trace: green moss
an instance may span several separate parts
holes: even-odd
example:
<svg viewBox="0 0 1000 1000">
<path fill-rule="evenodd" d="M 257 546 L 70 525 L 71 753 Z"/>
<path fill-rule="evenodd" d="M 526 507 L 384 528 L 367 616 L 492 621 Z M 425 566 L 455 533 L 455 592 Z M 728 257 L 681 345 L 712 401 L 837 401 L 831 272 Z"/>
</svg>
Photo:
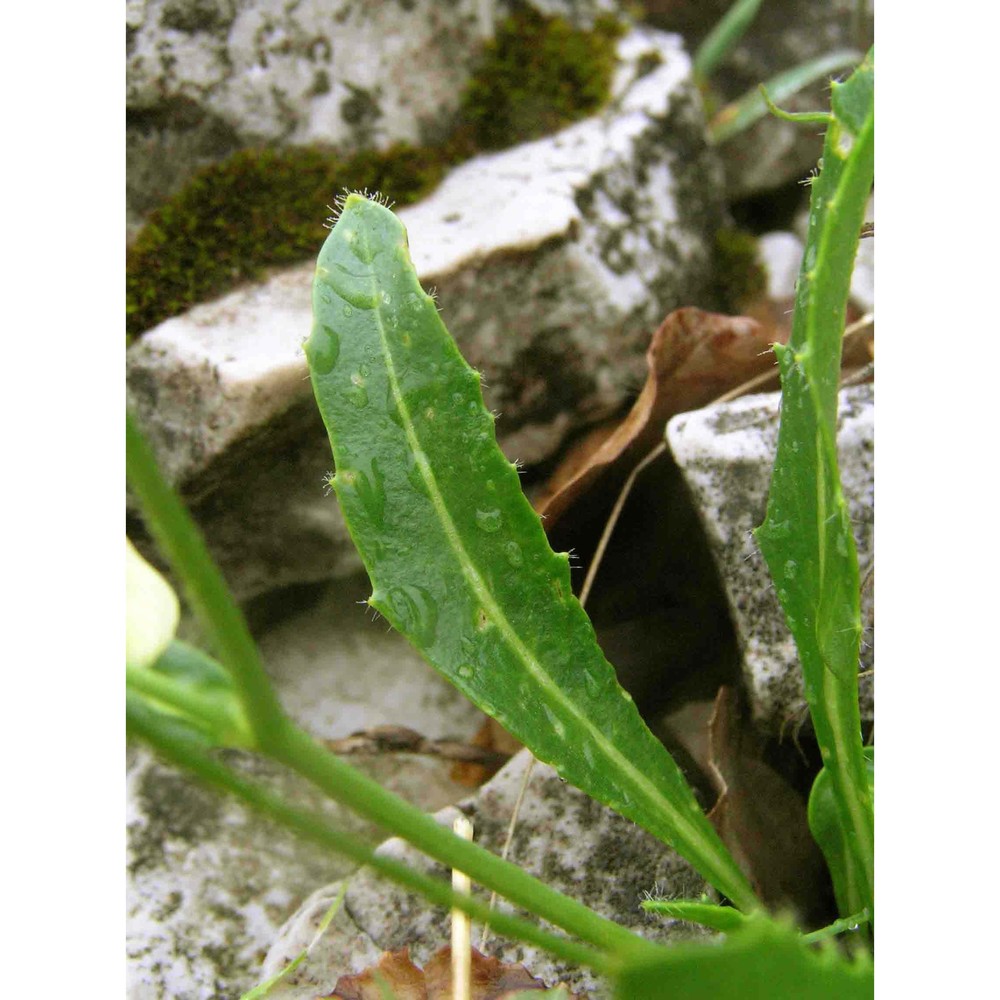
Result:
<svg viewBox="0 0 1000 1000">
<path fill-rule="evenodd" d="M 713 251 L 713 297 L 719 310 L 731 314 L 738 314 L 745 303 L 761 296 L 767 288 L 767 275 L 759 255 L 757 240 L 753 235 L 739 229 L 724 228 L 717 230 Z"/>
<path fill-rule="evenodd" d="M 129 340 L 193 304 L 222 293 L 241 282 L 258 278 L 264 268 L 309 259 L 324 238 L 322 223 L 336 194 L 346 189 L 375 189 L 399 205 L 411 204 L 437 186 L 448 167 L 484 149 L 494 149 L 535 138 L 596 111 L 607 99 L 616 59 L 615 43 L 625 29 L 612 19 L 600 18 L 591 33 L 574 29 L 564 20 L 526 11 L 505 20 L 483 53 L 481 65 L 462 96 L 462 114 L 450 138 L 438 148 L 398 144 L 385 151 L 363 151 L 346 158 L 327 148 L 246 149 L 198 171 L 179 192 L 151 214 L 126 255 L 126 327 Z"/>
<path fill-rule="evenodd" d="M 547 18 L 534 11 L 524 11 L 505 20 L 484 52 L 482 66 L 463 94 L 462 114 L 472 129 L 476 143 L 483 149 L 494 149 L 547 134 L 599 108 L 607 98 L 616 61 L 615 43 L 625 29 L 616 20 L 606 17 L 599 18 L 592 31 L 577 30 L 560 17 Z"/>
<path fill-rule="evenodd" d="M 260 275 L 264 268 L 303 260 L 313 254 L 325 235 L 322 225 L 337 192 L 344 188 L 377 190 L 400 204 L 412 203 L 439 183 L 446 166 L 440 152 L 400 144 L 383 152 L 365 151 L 345 159 L 323 148 L 247 149 L 197 172 L 179 193 L 151 214 L 126 256 L 127 333 L 131 338 L 193 304 Z"/>
</svg>

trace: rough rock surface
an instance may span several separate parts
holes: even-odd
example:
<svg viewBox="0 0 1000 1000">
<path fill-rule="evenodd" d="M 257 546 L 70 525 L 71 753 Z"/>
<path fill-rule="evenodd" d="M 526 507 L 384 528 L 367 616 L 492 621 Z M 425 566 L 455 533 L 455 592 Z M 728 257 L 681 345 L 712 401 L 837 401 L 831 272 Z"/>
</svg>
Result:
<svg viewBox="0 0 1000 1000">
<path fill-rule="evenodd" d="M 674 417 L 667 426 L 667 437 L 672 451 L 686 479 L 701 517 L 722 578 L 743 652 L 743 674 L 756 720 L 776 735 L 808 719 L 796 649 L 766 565 L 751 533 L 763 521 L 777 440 L 780 393 L 748 397 Z M 838 446 L 842 484 L 854 527 L 861 581 L 874 566 L 874 386 L 863 385 L 843 390 L 840 395 Z M 863 636 L 859 670 L 871 671 L 874 661 L 874 622 L 873 589 L 870 582 L 862 587 Z M 873 683 L 870 675 L 860 678 L 862 720 L 873 721 Z"/>
<path fill-rule="evenodd" d="M 641 381 L 649 333 L 671 308 L 698 300 L 710 270 L 710 244 L 720 219 L 718 166 L 705 142 L 701 109 L 690 81 L 690 61 L 677 38 L 647 29 L 631 32 L 619 42 L 622 59 L 607 110 L 545 139 L 472 160 L 454 170 L 431 197 L 398 213 L 409 231 L 413 260 L 425 285 L 437 285 L 443 316 L 469 362 L 485 373 L 487 404 L 501 413 L 497 432 L 508 455 L 530 465 L 551 456 L 569 431 L 617 410 Z M 358 566 L 334 502 L 322 496 L 321 480 L 331 463 L 326 437 L 315 409 L 301 346 L 311 326 L 311 263 L 195 308 L 156 327 L 128 349 L 129 398 L 170 479 L 181 486 L 231 584 L 241 599 L 274 587 L 352 571 Z"/>
<path fill-rule="evenodd" d="M 854 0 L 829 0 L 823 3 L 803 3 L 798 0 L 768 0 L 760 9 L 746 35 L 710 79 L 711 88 L 722 104 L 735 99 L 778 74 L 833 51 L 851 49 L 864 53 L 873 41 L 873 0 L 859 4 Z M 807 176 L 817 163 L 822 147 L 821 129 L 805 127 L 767 116 L 748 130 L 720 144 L 730 198 L 734 199 L 772 189 Z M 645 0 L 646 20 L 659 28 L 683 33 L 691 52 L 732 5 L 732 0 L 703 0 L 699 3 L 678 3 L 674 0 Z M 789 111 L 814 111 L 829 107 L 829 91 L 825 82 L 818 82 L 780 104 Z"/>
<path fill-rule="evenodd" d="M 232 1000 L 256 983 L 260 961 L 286 919 L 316 887 L 349 871 L 345 860 L 313 846 L 155 759 L 143 746 L 129 747 L 127 795 L 128 853 L 127 979 L 129 1000 Z M 367 592 L 363 578 L 328 586 L 312 606 L 271 627 L 261 638 L 261 650 L 288 713 L 316 737 L 336 739 L 383 722 L 409 726 L 429 737 L 470 738 L 483 716 L 418 657 L 403 638 L 368 620 L 358 602 Z M 437 809 L 466 795 L 468 790 L 449 779 L 449 764 L 436 758 L 390 755 L 351 759 L 360 769 L 425 809 Z M 253 755 L 231 752 L 226 759 L 242 773 L 306 808 L 324 808 L 338 826 L 370 835 L 374 832 L 298 778 Z"/>
<path fill-rule="evenodd" d="M 510 858 L 548 884 L 651 939 L 662 940 L 701 935 L 699 929 L 646 915 L 638 906 L 648 892 L 696 898 L 709 887 L 680 856 L 631 823 L 560 780 L 550 767 L 536 762 L 522 803 Z M 307 1000 L 331 990 L 340 974 L 360 971 L 382 951 L 407 946 L 418 966 L 449 939 L 449 914 L 363 871 L 350 878 L 343 906 L 329 933 L 318 941 L 306 963 L 293 973 L 274 994 L 275 1000 Z M 477 842 L 499 853 L 530 756 L 523 750 L 472 798 L 459 806 L 473 821 Z M 571 967 L 536 948 L 492 936 L 486 951 L 504 961 L 519 962 L 548 983 L 565 982 L 578 990 L 594 990 L 596 996 L 610 995 L 608 986 L 597 981 L 589 971 Z M 339 888 L 335 885 L 319 890 L 287 924 L 265 960 L 261 978 L 272 975 L 314 939 L 317 924 Z M 444 879 L 448 871 L 393 838 L 379 850 Z M 440 823 L 450 826 L 460 810 L 450 806 L 436 815 Z M 474 926 L 473 945 L 479 944 L 479 928 Z"/>
<path fill-rule="evenodd" d="M 176 189 L 196 168 L 248 145 L 323 142 L 348 153 L 360 148 L 383 148 L 395 141 L 432 142 L 449 126 L 482 44 L 512 5 L 505 2 L 410 0 L 361 4 L 347 0 L 130 0 L 126 3 L 128 208 L 133 222 Z M 607 0 L 536 3 L 532 5 L 544 12 L 561 14 L 586 27 L 598 11 L 617 6 Z"/>
</svg>

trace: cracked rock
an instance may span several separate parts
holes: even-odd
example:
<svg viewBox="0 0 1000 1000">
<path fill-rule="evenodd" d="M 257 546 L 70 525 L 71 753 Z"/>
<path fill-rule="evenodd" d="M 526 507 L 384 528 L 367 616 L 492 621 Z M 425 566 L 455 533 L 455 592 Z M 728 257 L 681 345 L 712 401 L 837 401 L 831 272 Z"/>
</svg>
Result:
<svg viewBox="0 0 1000 1000">
<path fill-rule="evenodd" d="M 718 164 L 705 143 L 702 113 L 680 38 L 643 28 L 623 37 L 611 104 L 601 113 L 546 138 L 469 161 L 451 172 L 431 197 L 398 213 L 409 232 L 412 257 L 424 286 L 436 286 L 444 318 L 470 364 L 485 372 L 487 406 L 499 411 L 498 436 L 509 457 L 530 465 L 551 457 L 569 432 L 619 410 L 642 381 L 648 334 L 672 308 L 699 300 L 711 270 L 711 245 L 721 214 Z M 272 588 L 351 573 L 359 566 L 333 499 L 323 497 L 322 478 L 331 466 L 329 446 L 312 398 L 301 345 L 310 331 L 312 263 L 287 270 L 166 321 L 128 348 L 129 399 L 171 481 L 180 486 L 237 596 L 244 599 Z"/>
<path fill-rule="evenodd" d="M 436 139 L 448 128 L 483 42 L 513 6 L 505 2 L 410 0 L 361 4 L 347 0 L 129 0 L 126 6 L 128 207 L 132 225 L 182 184 L 196 168 L 247 146 L 323 142 L 345 153 L 405 141 L 421 144 Z M 608 0 L 533 3 L 543 13 L 558 13 L 585 28 L 598 12 L 618 6 Z"/>
<path fill-rule="evenodd" d="M 674 417 L 667 426 L 667 440 L 686 480 L 698 510 L 726 592 L 742 651 L 743 675 L 756 721 L 777 736 L 808 719 L 797 652 L 766 564 L 751 531 L 763 522 L 777 442 L 780 393 L 747 397 Z M 859 666 L 862 722 L 873 722 L 874 607 L 872 586 L 864 582 L 874 563 L 874 387 L 868 383 L 840 391 L 838 449 L 842 487 L 854 528 L 859 565 L 863 633 Z"/>
<path fill-rule="evenodd" d="M 649 892 L 692 899 L 711 889 L 678 854 L 636 826 L 562 781 L 549 766 L 536 762 L 522 803 L 509 858 L 550 885 L 647 938 L 661 941 L 703 936 L 704 930 L 644 913 L 639 905 Z M 350 877 L 342 908 L 328 933 L 318 940 L 305 964 L 290 975 L 273 993 L 274 1000 L 309 1000 L 332 989 L 339 975 L 360 971 L 382 952 L 408 945 L 412 959 L 419 965 L 449 939 L 449 914 L 364 870 Z M 437 821 L 449 827 L 461 811 L 473 821 L 478 843 L 499 854 L 531 755 L 523 750 L 472 798 L 436 813 Z M 573 991 L 609 997 L 610 987 L 587 970 L 574 967 L 534 947 L 493 936 L 485 950 L 504 962 L 523 963 L 531 973 L 548 983 L 565 982 Z M 339 883 L 318 890 L 287 923 L 265 959 L 260 978 L 272 975 L 313 940 L 318 923 L 339 889 Z M 449 878 L 449 872 L 396 839 L 386 841 L 378 850 L 438 878 Z M 480 929 L 474 925 L 473 945 L 478 947 Z M 473 888 L 485 900 L 490 894 Z"/>
<path fill-rule="evenodd" d="M 127 975 L 129 1000 L 203 1000 L 214 997 L 236 998 L 256 984 L 261 958 L 286 920 L 318 886 L 350 871 L 351 863 L 300 838 L 154 757 L 145 746 L 129 746 L 127 788 Z M 408 726 L 431 738 L 453 737 L 467 742 L 479 725 L 483 716 L 414 652 L 402 637 L 369 620 L 356 602 L 369 591 L 364 577 L 327 586 L 311 607 L 299 610 L 261 635 L 261 650 L 279 696 L 289 714 L 314 737 L 332 739 L 385 723 Z M 437 809 L 466 795 L 468 790 L 451 779 L 449 763 L 438 758 L 405 754 L 352 756 L 352 764 L 424 809 Z M 229 751 L 224 760 L 243 776 L 263 785 L 298 807 L 320 811 L 336 826 L 371 839 L 376 831 L 297 776 L 253 754 Z"/>
</svg>

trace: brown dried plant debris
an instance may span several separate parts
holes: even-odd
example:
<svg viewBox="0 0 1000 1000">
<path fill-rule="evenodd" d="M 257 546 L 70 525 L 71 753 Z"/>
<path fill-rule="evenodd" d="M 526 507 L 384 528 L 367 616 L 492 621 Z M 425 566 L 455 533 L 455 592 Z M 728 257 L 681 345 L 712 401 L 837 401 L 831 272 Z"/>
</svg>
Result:
<svg viewBox="0 0 1000 1000">
<path fill-rule="evenodd" d="M 385 1000 L 388 996 L 400 1000 L 451 1000 L 451 946 L 443 946 L 431 957 L 422 970 L 411 961 L 408 947 L 383 954 L 377 966 L 370 967 L 355 975 L 341 976 L 332 992 L 316 1000 Z M 522 965 L 500 962 L 497 958 L 485 956 L 473 948 L 472 953 L 471 1000 L 503 1000 L 515 997 L 525 991 L 538 991 L 540 995 L 560 996 L 565 1000 L 586 1000 L 561 986 L 551 990 L 539 979 L 534 978 Z"/>
<path fill-rule="evenodd" d="M 791 909 L 805 926 L 816 926 L 827 921 L 828 909 L 832 908 L 831 886 L 824 860 L 809 830 L 804 799 L 765 759 L 764 745 L 734 687 L 720 687 L 709 724 L 707 770 L 711 775 L 720 797 L 708 817 L 761 898 L 770 908 Z"/>
<path fill-rule="evenodd" d="M 707 405 L 725 391 L 774 366 L 774 357 L 770 347 L 778 332 L 747 317 L 732 317 L 688 307 L 670 313 L 653 335 L 646 357 L 648 369 L 647 381 L 629 414 L 614 428 L 598 428 L 567 455 L 535 505 L 545 517 L 548 529 L 583 495 L 598 487 L 604 495 L 615 495 L 633 467 L 662 439 L 664 427 L 671 416 Z"/>
<path fill-rule="evenodd" d="M 513 751 L 482 740 L 478 734 L 469 742 L 446 739 L 431 739 L 407 727 L 391 724 L 386 724 L 355 732 L 344 738 L 324 740 L 326 747 L 338 755 L 401 753 L 408 753 L 432 756 L 490 770 L 494 773 L 509 759 Z"/>
<path fill-rule="evenodd" d="M 456 760 L 451 769 L 450 776 L 452 780 L 466 787 L 477 788 L 495 775 L 503 764 L 524 745 L 511 735 L 495 720 L 488 716 L 484 716 L 482 724 L 470 741 L 470 747 L 479 749 L 482 755 L 481 760 L 475 760 L 471 756 Z"/>
</svg>

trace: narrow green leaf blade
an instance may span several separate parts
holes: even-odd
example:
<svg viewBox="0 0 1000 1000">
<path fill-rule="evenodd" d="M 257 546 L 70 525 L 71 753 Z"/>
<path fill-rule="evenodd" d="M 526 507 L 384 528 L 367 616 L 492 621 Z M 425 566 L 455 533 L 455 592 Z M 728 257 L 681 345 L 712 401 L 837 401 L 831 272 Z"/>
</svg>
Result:
<svg viewBox="0 0 1000 1000">
<path fill-rule="evenodd" d="M 700 901 L 682 900 L 645 900 L 641 905 L 644 910 L 666 917 L 695 923 L 722 932 L 729 932 L 737 930 L 743 926 L 748 917 L 734 908 Z"/>
<path fill-rule="evenodd" d="M 792 335 L 787 347 L 775 346 L 782 378 L 782 403 L 778 445 L 765 522 L 755 531 L 799 652 L 806 695 L 842 829 L 850 875 L 843 884 L 852 887 L 848 898 L 837 898 L 843 915 L 866 910 L 873 914 L 874 820 L 861 739 L 857 673 L 861 626 L 857 556 L 847 505 L 841 490 L 836 447 L 837 396 L 842 338 L 851 272 L 874 170 L 873 57 L 871 53 L 846 83 L 832 85 L 833 118 L 827 130 L 821 171 L 812 184 L 808 238 L 797 286 Z"/>
<path fill-rule="evenodd" d="M 847 902 L 860 896 L 860 887 L 854 884 L 858 874 L 857 866 L 852 863 L 852 851 L 841 822 L 837 798 L 830 769 L 823 767 L 812 784 L 808 805 L 808 821 L 811 833 L 822 850 L 831 874 L 836 897 L 842 910 L 846 908 Z M 874 748 L 866 747 L 865 752 L 869 793 L 874 799 Z"/>
<path fill-rule="evenodd" d="M 830 52 L 776 75 L 763 84 L 772 103 L 779 104 L 819 80 L 858 64 L 863 54 L 852 48 Z M 709 126 L 710 137 L 716 144 L 744 131 L 768 114 L 768 105 L 758 86 L 725 107 L 714 117 Z"/>
<path fill-rule="evenodd" d="M 329 433 L 337 471 L 331 482 L 374 587 L 369 603 L 409 639 L 431 664 L 568 780 L 679 849 L 707 879 L 743 909 L 758 906 L 753 891 L 701 811 L 680 770 L 644 723 L 598 647 L 589 620 L 572 592 L 567 555 L 551 552 L 539 519 L 522 494 L 517 473 L 496 445 L 492 416 L 484 408 L 478 375 L 465 363 L 413 269 L 404 228 L 388 209 L 359 195 L 350 195 L 319 257 L 313 295 L 315 325 L 305 347 L 317 400 Z"/>
<path fill-rule="evenodd" d="M 833 947 L 817 949 L 806 944 L 793 928 L 759 917 L 745 921 L 745 928 L 729 935 L 723 944 L 679 945 L 669 950 L 662 959 L 628 962 L 616 982 L 616 997 L 625 1000 L 641 997 L 645 1000 L 676 1000 L 772 1000 L 776 998 L 794 998 L 798 1000 L 865 1000 L 874 996 L 873 965 L 868 957 L 860 956 L 852 961 L 843 958 Z"/>
<path fill-rule="evenodd" d="M 729 55 L 746 33 L 758 13 L 762 0 L 736 0 L 701 43 L 694 57 L 693 66 L 697 78 L 703 80 L 709 76 L 725 58 Z"/>
<path fill-rule="evenodd" d="M 126 665 L 127 688 L 140 697 L 156 711 L 178 717 L 199 731 L 213 746 L 251 749 L 257 745 L 239 690 L 231 676 L 219 663 L 203 652 L 179 640 L 174 640 L 151 667 L 142 668 Z"/>
</svg>

